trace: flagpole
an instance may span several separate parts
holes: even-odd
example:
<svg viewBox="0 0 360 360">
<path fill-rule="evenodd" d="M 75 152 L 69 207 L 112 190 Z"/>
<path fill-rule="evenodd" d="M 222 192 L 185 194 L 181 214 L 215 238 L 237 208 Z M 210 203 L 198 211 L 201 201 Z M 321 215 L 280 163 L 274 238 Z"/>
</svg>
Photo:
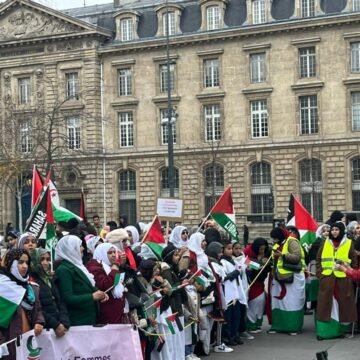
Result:
<svg viewBox="0 0 360 360">
<path fill-rule="evenodd" d="M 154 223 L 156 219 L 156 218 L 158 215 L 156 214 L 153 219 L 151 224 L 148 228 L 145 234 L 142 239 L 141 244 L 143 244 L 147 236 L 149 231 Z"/>
<path fill-rule="evenodd" d="M 223 193 L 217 201 L 212 207 L 208 214 L 204 219 L 203 221 L 198 228 L 196 232 L 199 232 L 202 227 L 205 223 L 211 214 L 213 209 L 214 209 L 214 208 L 223 197 L 228 188 L 230 188 L 230 185 L 228 185 L 225 189 Z"/>
</svg>

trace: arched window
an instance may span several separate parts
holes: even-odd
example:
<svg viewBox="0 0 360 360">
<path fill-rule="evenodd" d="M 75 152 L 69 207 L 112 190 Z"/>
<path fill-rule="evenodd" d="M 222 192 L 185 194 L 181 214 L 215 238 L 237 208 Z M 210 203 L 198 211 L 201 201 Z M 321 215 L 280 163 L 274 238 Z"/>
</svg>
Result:
<svg viewBox="0 0 360 360">
<path fill-rule="evenodd" d="M 214 164 L 216 165 L 211 165 L 207 166 L 204 170 L 205 192 L 205 213 L 208 214 L 211 209 L 216 202 L 224 191 L 224 167 L 218 164 Z"/>
<path fill-rule="evenodd" d="M 351 161 L 352 177 L 352 211 L 356 211 L 360 210 L 360 157 L 356 157 Z"/>
<path fill-rule="evenodd" d="M 259 214 L 259 216 L 253 216 L 252 219 L 259 222 L 267 221 L 271 221 L 273 212 L 274 204 L 272 188 L 271 177 L 271 167 L 269 163 L 263 162 L 258 162 L 251 165 L 250 169 L 251 177 L 251 214 Z"/>
<path fill-rule="evenodd" d="M 119 215 L 126 215 L 128 219 L 128 224 L 135 224 L 137 220 L 136 207 L 136 172 L 132 170 L 124 170 L 119 172 Z"/>
<path fill-rule="evenodd" d="M 170 195 L 170 188 L 168 172 L 168 167 L 167 167 L 160 169 L 160 193 L 161 197 L 169 197 Z M 179 170 L 176 168 L 174 168 L 174 196 L 177 197 L 179 196 Z"/>
<path fill-rule="evenodd" d="M 303 205 L 312 215 L 317 221 L 321 221 L 323 218 L 323 210 L 322 187 L 322 178 L 321 161 L 317 159 L 313 158 L 311 159 L 306 159 L 299 162 L 300 188 L 301 201 Z"/>
</svg>

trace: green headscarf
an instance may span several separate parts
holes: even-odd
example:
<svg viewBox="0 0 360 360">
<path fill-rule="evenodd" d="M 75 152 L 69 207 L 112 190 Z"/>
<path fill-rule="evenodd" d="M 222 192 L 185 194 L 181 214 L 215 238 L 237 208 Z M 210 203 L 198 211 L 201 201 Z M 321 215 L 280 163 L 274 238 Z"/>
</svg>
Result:
<svg viewBox="0 0 360 360">
<path fill-rule="evenodd" d="M 35 248 L 31 253 L 31 259 L 30 272 L 37 275 L 50 287 L 52 286 L 51 281 L 52 276 L 50 272 L 50 268 L 48 272 L 44 271 L 44 270 L 41 264 L 41 258 L 44 254 L 49 253 L 51 253 L 47 250 L 42 248 Z"/>
</svg>

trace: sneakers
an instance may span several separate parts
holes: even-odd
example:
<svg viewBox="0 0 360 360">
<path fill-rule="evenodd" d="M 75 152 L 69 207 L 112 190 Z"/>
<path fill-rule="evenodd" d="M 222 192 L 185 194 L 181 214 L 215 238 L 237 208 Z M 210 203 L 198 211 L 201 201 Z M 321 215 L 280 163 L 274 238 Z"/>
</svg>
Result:
<svg viewBox="0 0 360 360">
<path fill-rule="evenodd" d="M 289 332 L 288 335 L 293 336 L 299 335 L 298 334 L 298 332 Z"/>
<path fill-rule="evenodd" d="M 278 332 L 274 330 L 272 330 L 271 329 L 266 332 L 269 334 L 275 334 Z"/>
<path fill-rule="evenodd" d="M 254 335 L 253 337 L 249 332 L 245 331 L 239 334 L 241 338 L 248 340 L 252 340 L 254 339 Z"/>
<path fill-rule="evenodd" d="M 202 360 L 194 354 L 189 354 L 191 355 L 187 355 L 185 358 L 185 360 Z"/>
<path fill-rule="evenodd" d="M 261 333 L 262 331 L 262 330 L 258 328 L 258 329 L 253 330 L 249 330 L 249 333 L 254 334 Z"/>
<path fill-rule="evenodd" d="M 213 351 L 217 353 L 228 353 L 233 352 L 233 349 L 228 347 L 224 344 L 219 344 L 221 345 L 214 346 Z"/>
</svg>

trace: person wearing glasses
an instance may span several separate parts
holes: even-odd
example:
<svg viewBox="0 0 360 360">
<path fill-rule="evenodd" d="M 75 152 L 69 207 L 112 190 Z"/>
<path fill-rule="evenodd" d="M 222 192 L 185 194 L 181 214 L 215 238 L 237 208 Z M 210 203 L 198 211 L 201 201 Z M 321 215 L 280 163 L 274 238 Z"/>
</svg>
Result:
<svg viewBox="0 0 360 360">
<path fill-rule="evenodd" d="M 36 238 L 33 234 L 29 232 L 24 232 L 20 237 L 18 241 L 18 245 L 16 246 L 20 249 L 24 249 L 30 253 L 32 253 L 30 252 L 38 247 L 38 243 Z"/>
<path fill-rule="evenodd" d="M 179 252 L 180 260 L 178 264 L 178 268 L 179 272 L 184 272 L 188 270 L 190 261 L 190 252 L 188 248 L 188 244 L 189 234 L 187 228 L 181 225 L 177 225 L 173 230 L 170 235 L 169 242 L 173 244 L 176 248 L 180 250 Z"/>
</svg>

